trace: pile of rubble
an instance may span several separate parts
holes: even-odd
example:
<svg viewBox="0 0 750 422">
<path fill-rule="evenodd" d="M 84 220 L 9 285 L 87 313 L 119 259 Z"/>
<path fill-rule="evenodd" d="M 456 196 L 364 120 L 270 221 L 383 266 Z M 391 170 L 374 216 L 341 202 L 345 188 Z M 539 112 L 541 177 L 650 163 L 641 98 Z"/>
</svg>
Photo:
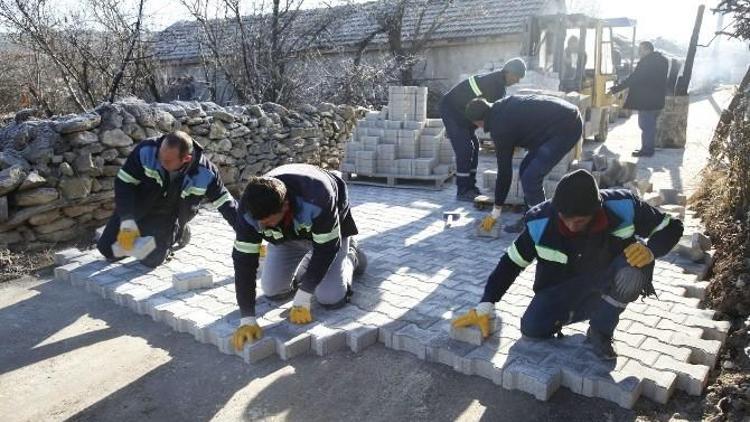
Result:
<svg viewBox="0 0 750 422">
<path fill-rule="evenodd" d="M 16 122 L 0 130 L 0 248 L 36 250 L 76 238 L 91 228 L 102 225 L 113 212 L 113 192 L 115 176 L 136 143 L 142 140 L 176 130 L 184 130 L 204 147 L 207 156 L 218 166 L 225 184 L 236 194 L 250 176 L 261 174 L 279 165 L 294 162 L 310 163 L 324 167 L 338 168 L 344 143 L 348 140 L 356 120 L 365 112 L 350 106 L 336 106 L 324 103 L 318 106 L 304 105 L 296 112 L 272 103 L 260 105 L 222 107 L 210 102 L 180 102 L 148 104 L 140 100 L 130 99 L 115 103 L 104 103 L 89 113 L 59 117 L 52 120 L 29 119 L 28 114 L 19 113 Z"/>
</svg>

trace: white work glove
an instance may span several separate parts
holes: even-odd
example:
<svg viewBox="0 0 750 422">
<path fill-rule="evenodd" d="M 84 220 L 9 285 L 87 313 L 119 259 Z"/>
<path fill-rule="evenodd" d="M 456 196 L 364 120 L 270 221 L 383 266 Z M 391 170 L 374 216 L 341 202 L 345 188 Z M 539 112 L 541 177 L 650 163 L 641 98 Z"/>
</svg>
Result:
<svg viewBox="0 0 750 422">
<path fill-rule="evenodd" d="M 481 227 L 483 231 L 488 232 L 493 228 L 497 221 L 501 217 L 502 208 L 498 206 L 494 206 L 492 212 L 488 215 L 482 220 Z"/>
<path fill-rule="evenodd" d="M 289 315 L 290 322 L 297 324 L 306 324 L 312 322 L 312 316 L 310 311 L 312 294 L 299 289 L 296 293 L 293 301 L 293 305 Z"/>
</svg>

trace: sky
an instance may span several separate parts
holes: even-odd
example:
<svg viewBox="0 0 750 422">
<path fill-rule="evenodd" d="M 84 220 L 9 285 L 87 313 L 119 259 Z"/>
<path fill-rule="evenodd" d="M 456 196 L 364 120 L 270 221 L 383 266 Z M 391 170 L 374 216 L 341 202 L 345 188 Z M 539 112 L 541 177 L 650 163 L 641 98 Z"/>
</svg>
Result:
<svg viewBox="0 0 750 422">
<path fill-rule="evenodd" d="M 716 27 L 717 18 L 708 10 L 717 4 L 717 0 L 567 0 L 569 7 L 580 8 L 589 11 L 595 11 L 601 17 L 629 17 L 637 20 L 639 38 L 654 38 L 660 36 L 671 40 L 688 42 L 693 28 L 698 6 L 702 3 L 706 5 L 703 23 L 701 41 L 707 41 L 711 38 Z M 148 0 L 147 7 L 149 12 L 155 19 L 155 29 L 161 29 L 176 21 L 190 19 L 190 15 L 178 0 Z M 315 7 L 324 4 L 330 0 L 305 0 L 304 7 Z M 349 0 L 357 2 L 365 0 Z M 248 0 L 246 4 L 252 3 Z"/>
</svg>

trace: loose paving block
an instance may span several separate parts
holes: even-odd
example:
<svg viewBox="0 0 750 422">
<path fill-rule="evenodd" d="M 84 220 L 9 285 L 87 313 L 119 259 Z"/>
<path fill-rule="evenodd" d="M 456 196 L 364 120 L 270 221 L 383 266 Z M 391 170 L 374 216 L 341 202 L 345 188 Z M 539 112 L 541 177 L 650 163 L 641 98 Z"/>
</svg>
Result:
<svg viewBox="0 0 750 422">
<path fill-rule="evenodd" d="M 688 348 L 684 347 L 677 347 L 663 342 L 658 339 L 649 337 L 643 343 L 640 347 L 640 349 L 653 351 L 657 352 L 661 355 L 666 355 L 682 362 L 687 362 L 693 352 Z"/>
<path fill-rule="evenodd" d="M 503 388 L 511 390 L 520 390 L 533 395 L 536 399 L 546 401 L 561 386 L 561 375 L 559 369 L 541 366 L 522 359 L 515 359 L 506 367 L 503 370 L 502 378 Z"/>
<path fill-rule="evenodd" d="M 56 252 L 54 255 L 54 262 L 56 266 L 62 266 L 68 264 L 72 258 L 79 256 L 83 254 L 82 252 L 75 248 L 71 248 Z"/>
<path fill-rule="evenodd" d="M 703 390 L 707 384 L 710 367 L 704 365 L 687 363 L 678 361 L 667 355 L 663 355 L 654 363 L 654 368 L 662 370 L 673 371 L 677 376 L 677 388 L 691 395 L 697 396 L 702 394 Z"/>
<path fill-rule="evenodd" d="M 716 340 L 706 340 L 689 336 L 680 333 L 673 335 L 669 342 L 676 346 L 684 346 L 690 348 L 693 353 L 691 357 L 694 362 L 713 367 L 717 360 L 719 351 L 722 345 L 720 341 Z"/>
<path fill-rule="evenodd" d="M 249 364 L 252 364 L 272 356 L 275 352 L 276 346 L 274 339 L 266 337 L 262 337 L 262 338 L 253 342 L 248 342 L 245 346 L 242 352 L 242 356 L 245 362 Z"/>
<path fill-rule="evenodd" d="M 265 331 L 264 335 L 274 339 L 276 345 L 275 349 L 276 353 L 282 360 L 287 361 L 299 355 L 307 353 L 311 348 L 311 334 L 307 331 L 310 327 L 306 329 L 301 326 L 296 327 L 292 327 L 290 323 L 278 323 L 271 328 Z"/>
<path fill-rule="evenodd" d="M 200 269 L 194 271 L 178 273 L 174 274 L 172 280 L 173 289 L 178 292 L 186 292 L 190 290 L 197 289 L 209 288 L 214 285 L 212 273 L 205 269 Z"/>
<path fill-rule="evenodd" d="M 338 329 L 329 328 L 323 325 L 318 325 L 309 330 L 311 337 L 311 346 L 314 352 L 319 356 L 324 356 L 330 353 L 344 349 L 347 345 L 346 340 L 346 331 Z"/>
<path fill-rule="evenodd" d="M 393 333 L 393 350 L 405 351 L 415 355 L 420 359 L 425 360 L 426 358 L 426 344 L 430 342 L 437 334 L 437 333 L 422 329 L 413 324 L 409 324 Z"/>
<path fill-rule="evenodd" d="M 358 353 L 377 342 L 378 338 L 378 328 L 373 326 L 365 325 L 360 325 L 359 327 L 353 328 L 346 331 L 346 342 L 347 344 L 353 352 Z"/>
<path fill-rule="evenodd" d="M 627 409 L 631 409 L 641 394 L 642 390 L 642 384 L 640 379 L 631 375 L 623 373 L 619 371 L 613 371 L 607 374 L 595 373 L 587 373 L 583 380 L 582 394 L 588 397 L 599 397 L 616 403 L 620 406 Z"/>
<path fill-rule="evenodd" d="M 70 274 L 81 265 L 77 263 L 71 263 L 65 265 L 59 266 L 54 269 L 54 279 L 59 281 L 66 282 L 70 282 Z"/>
<path fill-rule="evenodd" d="M 654 207 L 658 207 L 664 204 L 664 200 L 660 194 L 656 193 L 648 193 L 643 196 L 644 203 L 645 202 Z"/>
<path fill-rule="evenodd" d="M 128 251 L 120 247 L 119 243 L 115 242 L 112 246 L 112 252 L 115 257 L 121 257 L 132 256 L 139 260 L 143 259 L 151 253 L 156 248 L 156 244 L 153 236 L 138 237 L 135 241 L 132 249 Z"/>
<path fill-rule="evenodd" d="M 665 404 L 671 396 L 677 384 L 677 376 L 675 373 L 655 370 L 634 360 L 630 360 L 621 371 L 625 374 L 629 374 L 642 379 L 642 394 L 658 403 Z"/>
</svg>

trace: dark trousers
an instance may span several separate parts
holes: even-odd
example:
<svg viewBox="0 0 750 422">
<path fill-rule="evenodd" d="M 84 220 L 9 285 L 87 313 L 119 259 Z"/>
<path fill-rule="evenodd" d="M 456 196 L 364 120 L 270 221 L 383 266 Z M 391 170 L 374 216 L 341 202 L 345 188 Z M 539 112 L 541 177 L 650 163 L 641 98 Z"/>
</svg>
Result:
<svg viewBox="0 0 750 422">
<path fill-rule="evenodd" d="M 610 296 L 616 272 L 627 264 L 623 256 L 619 256 L 607 269 L 595 273 L 578 276 L 537 292 L 521 319 L 521 331 L 523 335 L 536 338 L 549 338 L 563 326 L 589 319 L 591 328 L 606 336 L 611 337 L 619 321 L 619 316 L 624 310 L 624 304 L 620 304 Z M 651 271 L 649 268 L 642 271 Z"/>
<path fill-rule="evenodd" d="M 651 111 L 645 110 L 640 110 L 638 113 L 638 123 L 642 132 L 641 137 L 642 142 L 641 149 L 642 152 L 648 154 L 653 154 L 655 147 L 655 141 L 657 129 L 657 120 L 661 110 L 655 110 Z"/>
<path fill-rule="evenodd" d="M 524 199 L 527 206 L 532 207 L 546 200 L 543 184 L 544 178 L 578 142 L 582 133 L 582 123 L 580 118 L 565 127 L 555 126 L 541 135 L 544 139 L 537 148 L 530 149 L 520 166 L 519 173 L 520 179 L 524 193 Z"/>
<path fill-rule="evenodd" d="M 147 256 L 141 262 L 142 264 L 154 268 L 162 264 L 168 255 L 170 248 L 174 243 L 177 230 L 177 217 L 174 215 L 158 214 L 150 214 L 140 219 L 136 220 L 141 236 L 153 236 L 157 247 Z M 97 248 L 104 257 L 108 259 L 113 259 L 112 244 L 116 242 L 120 226 L 120 219 L 117 214 L 113 214 L 106 226 L 100 238 L 97 243 Z"/>
<path fill-rule="evenodd" d="M 456 181 L 458 193 L 461 193 L 476 186 L 476 175 L 478 164 L 478 156 L 480 145 L 475 133 L 476 127 L 450 105 L 445 102 L 441 102 L 440 107 L 440 112 L 446 131 L 448 137 L 454 150 L 456 163 Z"/>
</svg>

